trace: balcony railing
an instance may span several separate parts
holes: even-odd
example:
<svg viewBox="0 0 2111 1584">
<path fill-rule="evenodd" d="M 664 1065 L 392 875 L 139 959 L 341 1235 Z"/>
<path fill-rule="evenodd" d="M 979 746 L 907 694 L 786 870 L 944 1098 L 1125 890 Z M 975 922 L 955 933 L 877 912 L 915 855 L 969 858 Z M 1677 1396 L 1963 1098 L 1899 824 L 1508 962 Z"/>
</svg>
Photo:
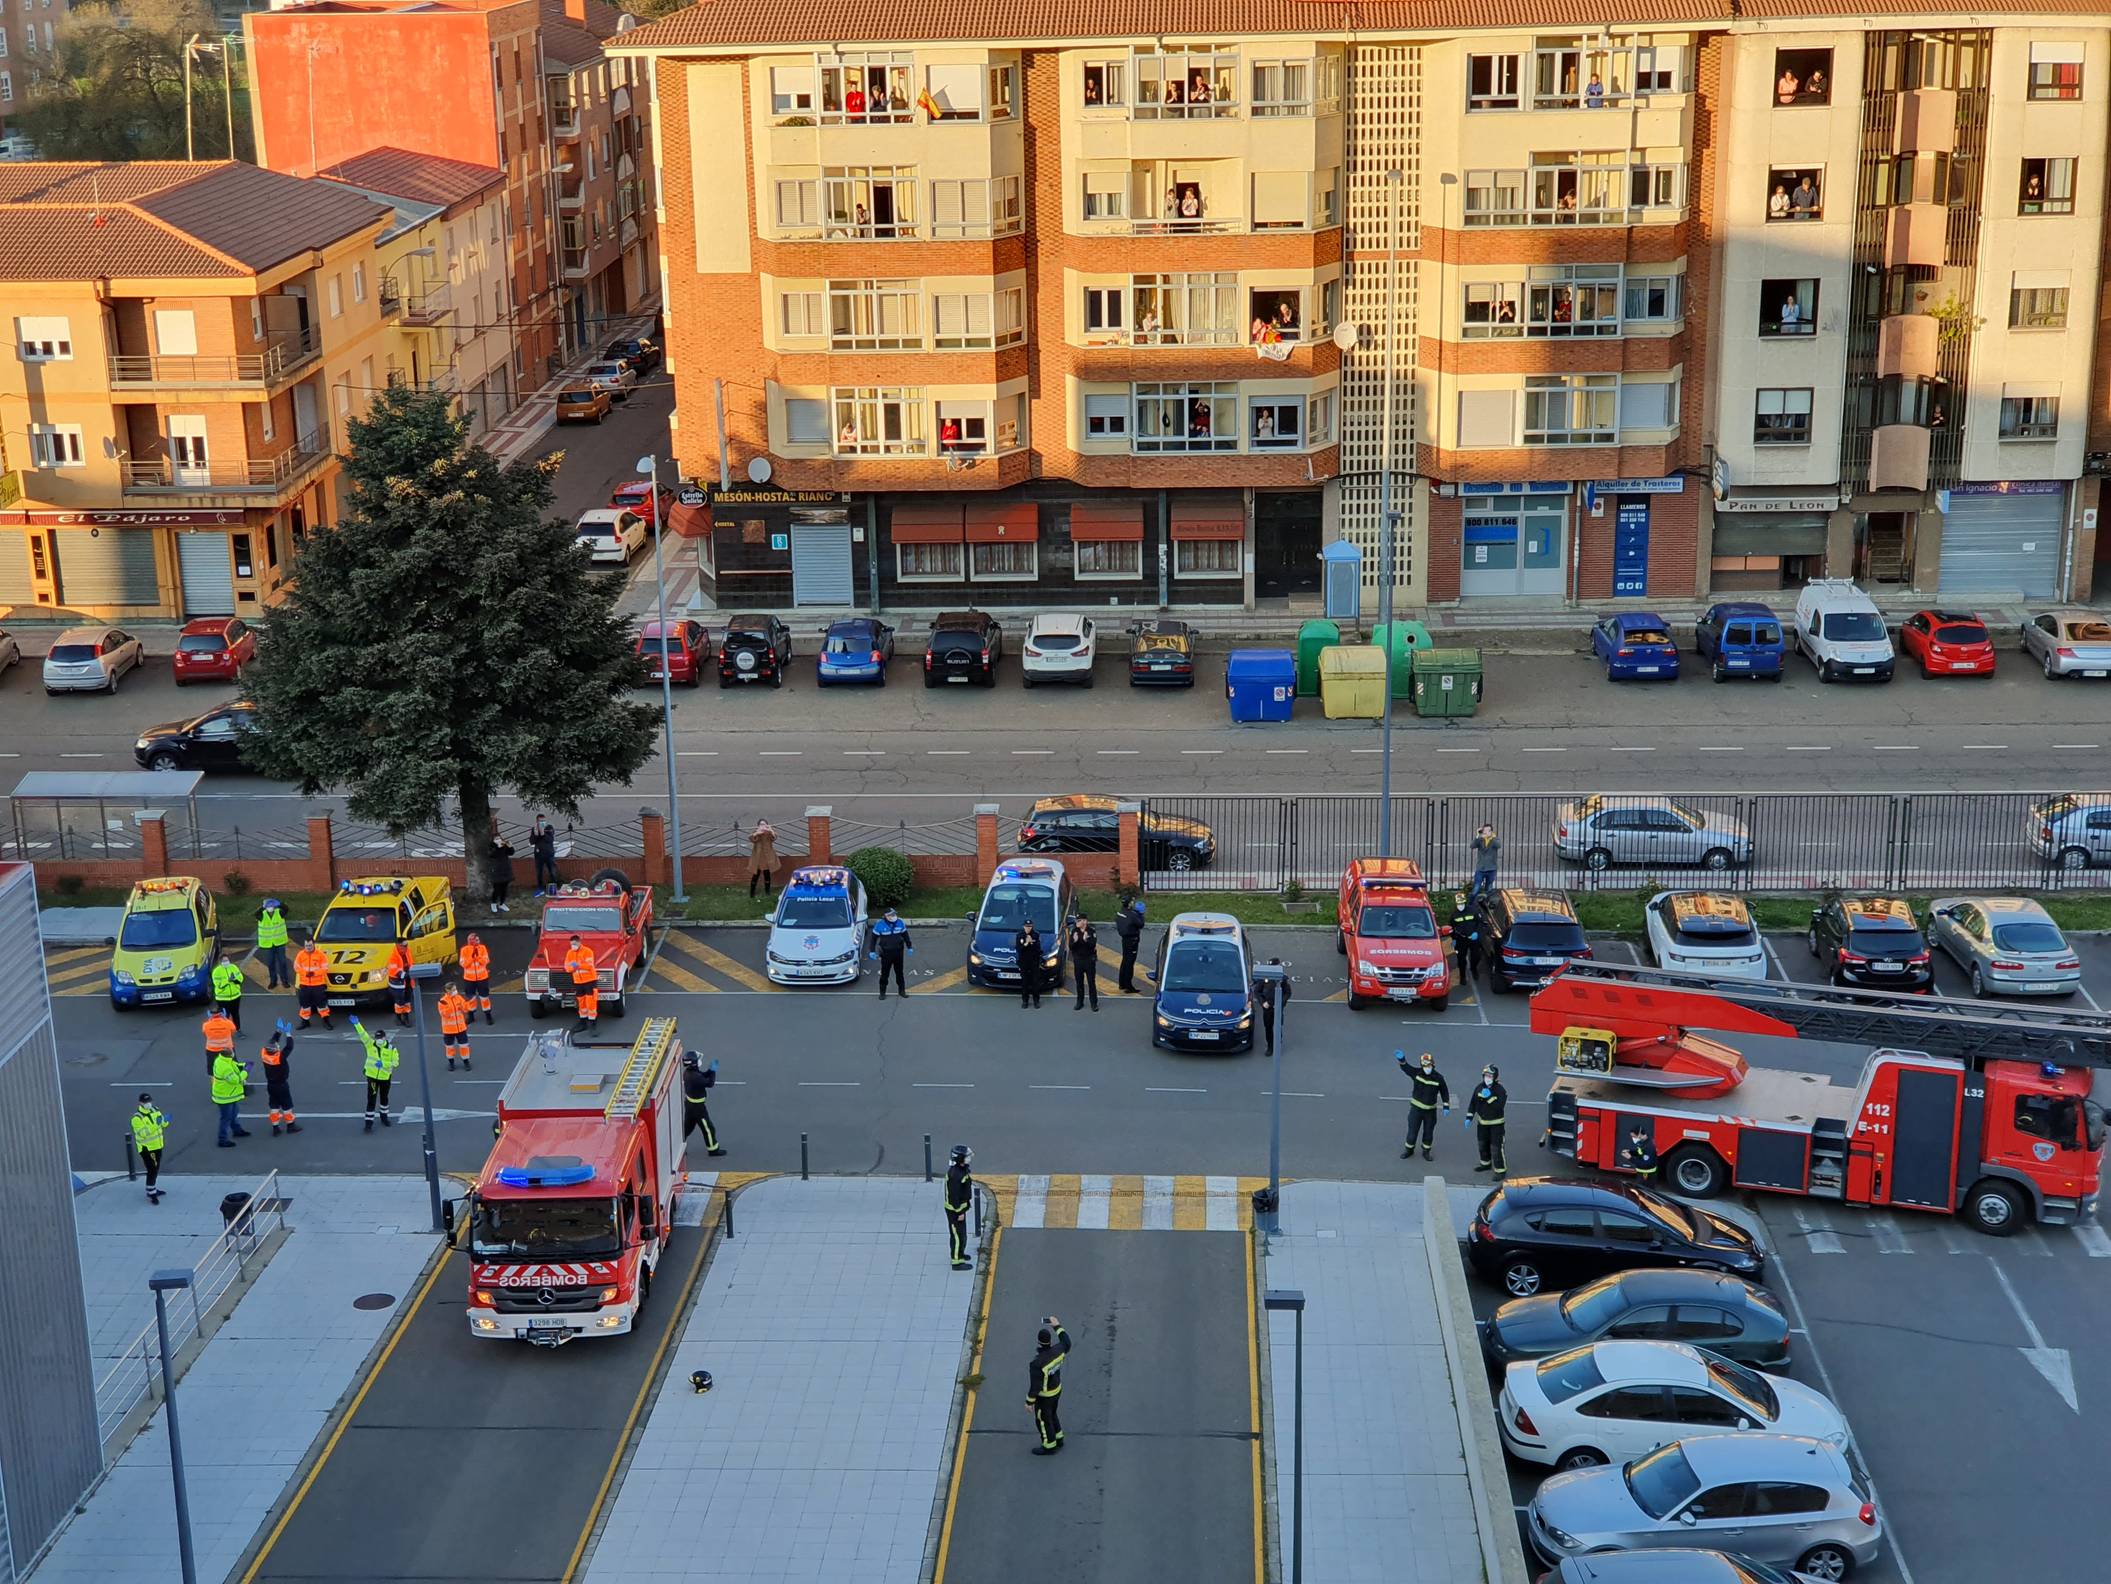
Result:
<svg viewBox="0 0 2111 1584">
<path fill-rule="evenodd" d="M 124 466 L 124 494 L 259 497 L 279 494 L 317 469 L 332 456 L 321 436 L 314 436 L 271 458 L 230 463 L 181 464 L 169 457 L 127 461 Z"/>
<path fill-rule="evenodd" d="M 412 325 L 433 325 L 451 317 L 454 311 L 450 285 L 443 283 L 405 297 L 403 312 L 405 322 Z"/>
<path fill-rule="evenodd" d="M 111 354 L 109 358 L 109 380 L 113 388 L 164 387 L 265 387 L 283 380 L 320 356 L 320 341 L 313 327 L 303 330 L 275 334 L 266 349 L 257 353 L 225 355 Z"/>
<path fill-rule="evenodd" d="M 585 195 L 583 181 L 575 181 L 569 184 L 560 186 L 558 200 L 558 208 L 564 213 L 578 213 L 583 211 Z"/>
<path fill-rule="evenodd" d="M 568 247 L 562 250 L 562 271 L 566 279 L 584 279 L 590 271 L 587 249 Z"/>
<path fill-rule="evenodd" d="M 576 101 L 551 102 L 549 109 L 552 134 L 555 138 L 567 140 L 578 138 L 582 129 Z"/>
</svg>

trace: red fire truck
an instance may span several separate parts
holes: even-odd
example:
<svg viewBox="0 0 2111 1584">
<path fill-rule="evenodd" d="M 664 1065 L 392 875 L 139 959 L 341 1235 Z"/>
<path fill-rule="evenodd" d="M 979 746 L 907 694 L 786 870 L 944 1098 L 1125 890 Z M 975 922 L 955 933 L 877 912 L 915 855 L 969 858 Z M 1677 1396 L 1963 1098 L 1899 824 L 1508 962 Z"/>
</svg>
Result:
<svg viewBox="0 0 2111 1584">
<path fill-rule="evenodd" d="M 682 1179 L 682 1100 L 678 1076 L 681 1054 L 674 1017 L 648 1019 L 633 1042 L 585 1042 L 559 1031 L 535 1034 L 499 1097 L 497 1140 L 470 1195 L 445 1207 L 450 1244 L 465 1236 L 470 1258 L 468 1321 L 474 1336 L 519 1339 L 551 1348 L 577 1338 L 621 1335 L 631 1330 L 652 1289 L 653 1276 L 672 1235 L 675 1196 Z"/>
<path fill-rule="evenodd" d="M 1708 977 L 1575 960 L 1533 997 L 1530 1027 L 1558 1039 L 1546 1143 L 1557 1153 L 1613 1171 L 1634 1126 L 1645 1128 L 1661 1157 L 1663 1185 L 1699 1198 L 1733 1187 L 1958 1214 L 1983 1233 L 2006 1236 L 2029 1220 L 2064 1226 L 2096 1212 L 2105 1140 L 2105 1113 L 2091 1097 L 2094 1069 L 2111 1066 L 2111 1020 L 2097 1014 L 1779 983 L 1722 982 Z M 1693 1030 L 1806 1039 L 1872 1046 L 1855 1081 L 1749 1064 L 1737 1049 Z"/>
<path fill-rule="evenodd" d="M 1348 1006 L 1357 1011 L 1374 1000 L 1427 1001 L 1438 1011 L 1446 1007 L 1452 979 L 1446 949 L 1449 927 L 1438 923 L 1421 865 L 1411 860 L 1370 857 L 1352 860 L 1345 869 L 1337 897 L 1337 950 L 1348 958 Z"/>
<path fill-rule="evenodd" d="M 576 1000 L 564 961 L 573 936 L 596 955 L 600 1013 L 613 1019 L 624 1016 L 630 982 L 646 961 L 653 918 L 653 888 L 633 885 L 620 870 L 604 869 L 587 882 L 573 882 L 552 889 L 544 903 L 536 949 L 522 980 L 531 1019 L 575 1004 Z"/>
</svg>

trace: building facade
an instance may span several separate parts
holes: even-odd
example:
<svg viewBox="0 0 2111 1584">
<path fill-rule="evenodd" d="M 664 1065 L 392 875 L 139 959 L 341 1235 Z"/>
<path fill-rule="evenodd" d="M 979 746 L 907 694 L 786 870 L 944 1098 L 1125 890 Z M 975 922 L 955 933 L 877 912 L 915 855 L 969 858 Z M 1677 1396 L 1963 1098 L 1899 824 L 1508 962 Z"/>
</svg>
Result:
<svg viewBox="0 0 2111 1584">
<path fill-rule="evenodd" d="M 564 287 L 564 312 L 570 345 L 591 352 L 608 342 L 614 324 L 657 296 L 657 226 L 652 188 L 650 98 L 643 90 L 643 69 L 636 60 L 609 58 L 602 45 L 627 30 L 628 18 L 600 0 L 542 0 L 542 64 L 554 153 L 559 268 Z"/>
</svg>

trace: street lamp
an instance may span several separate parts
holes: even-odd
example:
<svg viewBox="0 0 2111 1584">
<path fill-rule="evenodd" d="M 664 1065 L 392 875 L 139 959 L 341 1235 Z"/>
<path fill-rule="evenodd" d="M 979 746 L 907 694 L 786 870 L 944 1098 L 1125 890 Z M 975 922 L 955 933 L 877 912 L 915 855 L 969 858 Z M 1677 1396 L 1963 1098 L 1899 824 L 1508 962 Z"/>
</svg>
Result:
<svg viewBox="0 0 2111 1584">
<path fill-rule="evenodd" d="M 424 1116 L 423 1137 L 423 1158 L 429 1191 L 433 1231 L 445 1231 L 436 1154 L 435 1123 L 426 1048 L 425 1019 L 422 992 L 422 983 L 440 978 L 441 964 L 429 962 L 411 965 L 409 975 L 415 1017 L 417 1062 Z"/>
<path fill-rule="evenodd" d="M 1391 778 L 1391 657 L 1396 645 L 1393 623 L 1395 568 L 1395 540 L 1400 519 L 1392 505 L 1394 427 L 1393 422 L 1394 388 L 1397 381 L 1396 339 L 1398 259 L 1401 196 L 1404 189 L 1404 172 L 1397 167 L 1387 170 L 1386 285 L 1386 314 L 1381 428 L 1381 559 L 1379 605 L 1380 624 L 1384 626 L 1388 684 L 1384 691 L 1381 719 L 1381 799 L 1379 815 L 1379 856 L 1390 857 L 1392 841 Z"/>
<path fill-rule="evenodd" d="M 186 1584 L 197 1584 L 197 1578 L 174 1386 L 165 1297 L 169 1291 L 190 1289 L 193 1281 L 192 1271 L 181 1269 L 163 1269 L 150 1274 L 148 1284 L 154 1296 L 162 1378 L 163 1402 L 169 1438 L 182 1582 Z"/>
<path fill-rule="evenodd" d="M 637 473 L 650 480 L 652 492 L 653 558 L 657 597 L 663 709 L 663 753 L 666 763 L 673 856 L 673 894 L 675 902 L 686 902 L 681 824 L 673 732 L 667 608 L 661 542 L 666 526 L 658 482 L 658 459 L 656 453 L 638 458 Z"/>
<path fill-rule="evenodd" d="M 1269 1217 L 1269 1230 L 1274 1230 L 1274 1218 L 1279 1206 L 1280 1178 L 1280 1125 L 1282 1089 L 1282 1051 L 1287 1038 L 1284 1011 L 1288 974 L 1284 966 L 1272 963 L 1258 966 L 1253 970 L 1253 982 L 1271 1002 L 1268 1026 L 1273 1029 L 1271 1134 L 1270 1145 L 1269 1187 L 1254 1194 L 1255 1207 Z"/>
<path fill-rule="evenodd" d="M 1295 1318 L 1294 1371 L 1293 1498 L 1291 1584 L 1302 1584 L 1302 1338 L 1305 1297 L 1301 1290 L 1269 1289 L 1263 1294 L 1263 1308 L 1269 1312 L 1290 1311 Z"/>
</svg>

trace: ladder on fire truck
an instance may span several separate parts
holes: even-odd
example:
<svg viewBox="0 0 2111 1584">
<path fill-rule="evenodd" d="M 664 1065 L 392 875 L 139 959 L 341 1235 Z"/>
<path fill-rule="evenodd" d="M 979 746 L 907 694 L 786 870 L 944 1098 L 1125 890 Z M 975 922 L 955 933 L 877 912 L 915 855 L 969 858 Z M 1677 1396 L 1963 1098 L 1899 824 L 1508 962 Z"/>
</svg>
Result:
<svg viewBox="0 0 2111 1584">
<path fill-rule="evenodd" d="M 654 1089 L 674 1042 L 676 1020 L 672 1017 L 645 1019 L 624 1066 L 618 1075 L 604 1114 L 609 1119 L 631 1119 L 639 1115 L 645 1099 Z"/>
</svg>

